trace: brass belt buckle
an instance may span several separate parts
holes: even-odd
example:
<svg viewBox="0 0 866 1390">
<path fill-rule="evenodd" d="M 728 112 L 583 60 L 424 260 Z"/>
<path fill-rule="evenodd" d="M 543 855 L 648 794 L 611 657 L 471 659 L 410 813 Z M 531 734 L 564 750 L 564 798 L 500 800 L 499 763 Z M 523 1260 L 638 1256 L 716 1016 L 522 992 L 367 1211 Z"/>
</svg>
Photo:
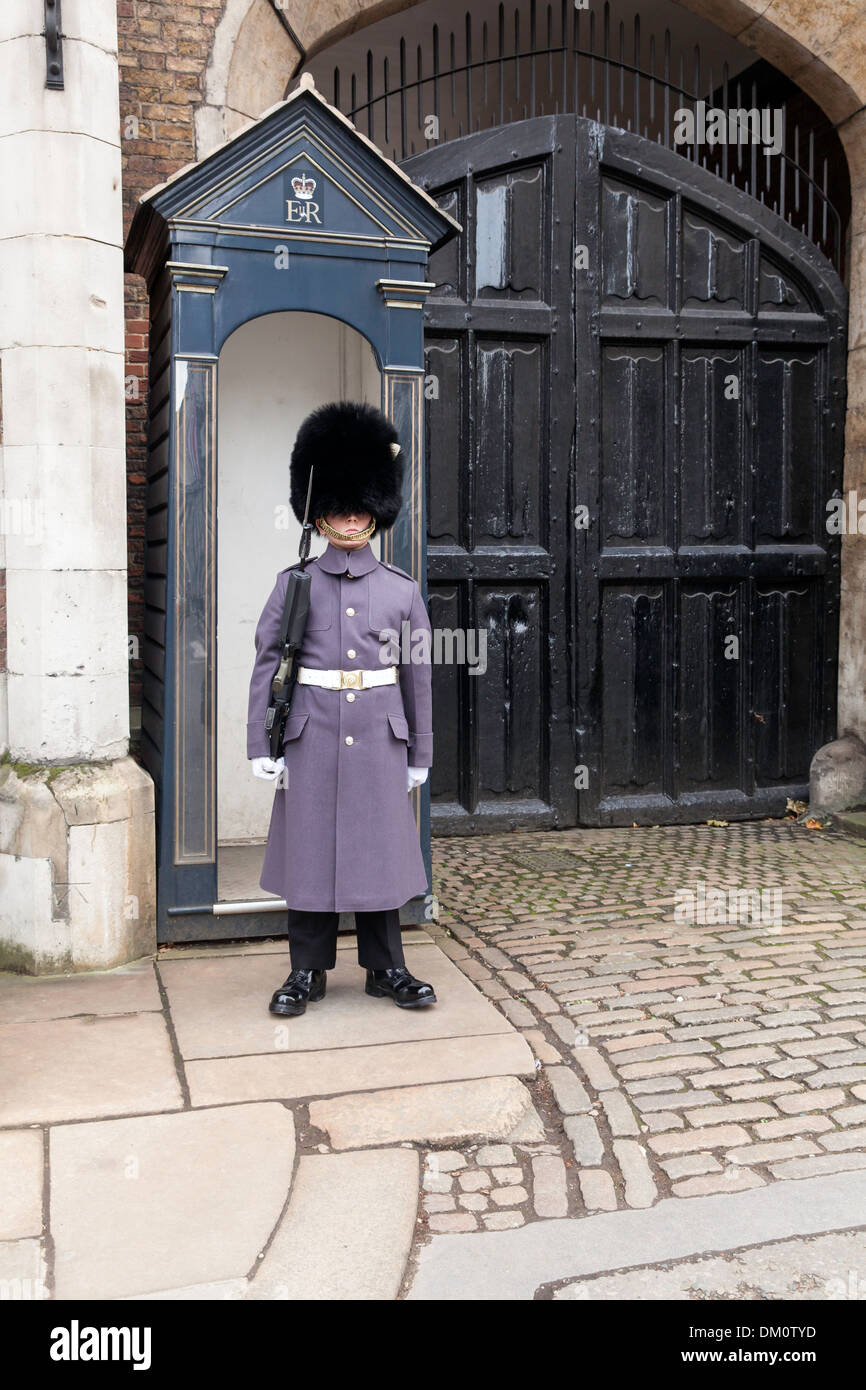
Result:
<svg viewBox="0 0 866 1390">
<path fill-rule="evenodd" d="M 356 688 L 361 689 L 361 671 L 349 671 L 341 670 L 341 689 L 348 688 Z"/>
</svg>

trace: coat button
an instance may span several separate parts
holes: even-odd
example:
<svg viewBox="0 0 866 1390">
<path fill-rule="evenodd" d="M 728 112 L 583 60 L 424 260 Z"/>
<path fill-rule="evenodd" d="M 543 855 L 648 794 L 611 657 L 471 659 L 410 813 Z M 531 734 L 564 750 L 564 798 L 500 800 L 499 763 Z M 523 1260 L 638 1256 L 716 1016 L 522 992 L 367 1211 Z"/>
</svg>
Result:
<svg viewBox="0 0 866 1390">
<path fill-rule="evenodd" d="M 345 611 L 346 611 L 346 615 L 351 617 L 355 615 L 355 611 L 353 607 L 347 607 Z"/>
<path fill-rule="evenodd" d="M 347 649 L 347 657 L 351 659 L 356 657 L 356 651 L 353 649 Z"/>
<path fill-rule="evenodd" d="M 353 737 L 351 736 L 347 736 L 345 740 L 346 745 L 352 745 L 353 743 Z"/>
<path fill-rule="evenodd" d="M 348 692 L 346 696 L 347 701 L 352 702 L 355 698 L 354 692 Z"/>
</svg>

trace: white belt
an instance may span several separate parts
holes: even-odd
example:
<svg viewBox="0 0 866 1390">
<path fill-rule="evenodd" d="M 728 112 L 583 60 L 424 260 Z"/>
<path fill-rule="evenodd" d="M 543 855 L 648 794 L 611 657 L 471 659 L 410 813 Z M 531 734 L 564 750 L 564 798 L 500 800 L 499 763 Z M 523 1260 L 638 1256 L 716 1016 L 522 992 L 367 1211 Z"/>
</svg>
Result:
<svg viewBox="0 0 866 1390">
<path fill-rule="evenodd" d="M 398 667 L 392 666 L 377 670 L 323 670 L 298 666 L 297 679 L 299 684 L 315 685 L 332 689 L 354 688 L 359 689 L 398 683 Z"/>
</svg>

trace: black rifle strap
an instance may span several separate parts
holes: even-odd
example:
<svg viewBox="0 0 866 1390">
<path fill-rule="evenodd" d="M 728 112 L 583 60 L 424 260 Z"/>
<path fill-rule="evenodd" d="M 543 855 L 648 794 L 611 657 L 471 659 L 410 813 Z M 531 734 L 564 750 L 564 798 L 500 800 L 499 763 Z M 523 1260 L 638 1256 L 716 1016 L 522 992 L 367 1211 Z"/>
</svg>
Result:
<svg viewBox="0 0 866 1390">
<path fill-rule="evenodd" d="M 292 573 L 290 570 L 288 578 L 286 593 L 282 615 L 280 631 L 280 654 L 281 660 L 286 644 L 290 619 L 291 599 L 291 583 Z"/>
</svg>

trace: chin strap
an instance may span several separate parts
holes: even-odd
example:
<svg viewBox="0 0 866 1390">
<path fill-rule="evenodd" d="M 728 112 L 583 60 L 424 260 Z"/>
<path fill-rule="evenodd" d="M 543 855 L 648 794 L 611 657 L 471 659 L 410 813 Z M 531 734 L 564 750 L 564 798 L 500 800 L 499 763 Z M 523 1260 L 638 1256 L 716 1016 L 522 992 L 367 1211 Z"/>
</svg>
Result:
<svg viewBox="0 0 866 1390">
<path fill-rule="evenodd" d="M 369 526 L 365 529 L 353 534 L 344 533 L 329 525 L 322 516 L 317 519 L 317 524 L 328 538 L 344 541 L 365 540 L 374 534 L 377 522 L 375 517 Z"/>
</svg>

